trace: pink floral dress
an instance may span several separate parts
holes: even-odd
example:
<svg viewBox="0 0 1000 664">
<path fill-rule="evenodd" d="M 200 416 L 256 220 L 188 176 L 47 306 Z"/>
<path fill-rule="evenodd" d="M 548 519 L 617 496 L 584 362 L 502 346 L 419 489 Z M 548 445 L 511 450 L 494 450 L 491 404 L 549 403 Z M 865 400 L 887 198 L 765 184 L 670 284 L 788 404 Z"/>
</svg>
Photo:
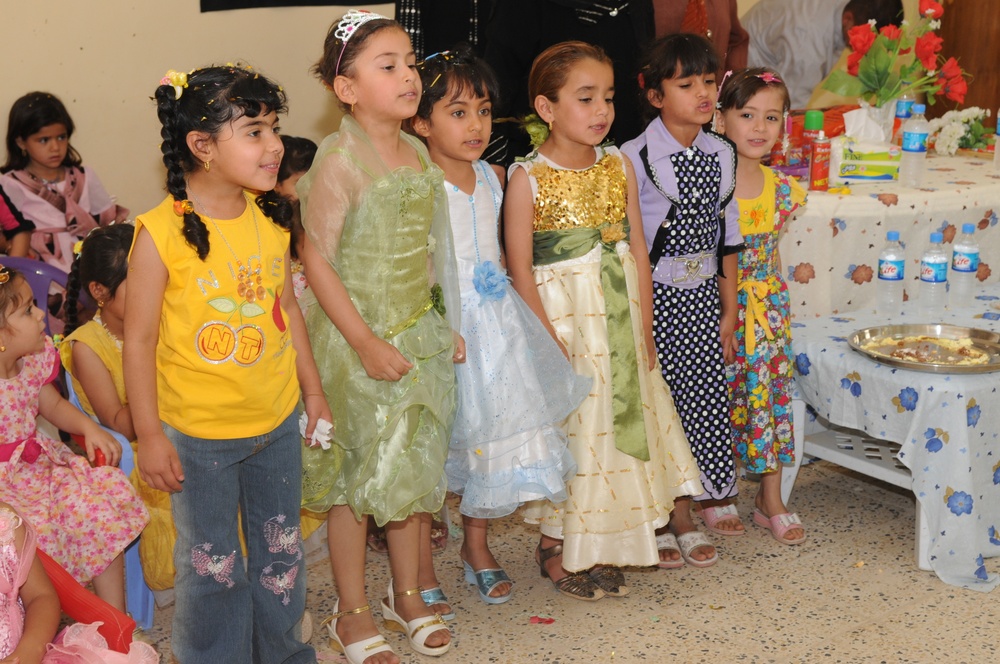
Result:
<svg viewBox="0 0 1000 664">
<path fill-rule="evenodd" d="M 738 199 L 740 214 L 739 222 L 745 245 L 738 262 L 738 320 L 734 334 L 738 345 L 736 361 L 725 369 L 730 401 L 731 430 L 735 452 L 749 472 L 759 474 L 776 471 L 780 463 L 792 463 L 794 455 L 792 436 L 791 403 L 792 386 L 790 308 L 787 286 L 780 273 L 777 247 L 779 235 L 791 212 L 805 201 L 805 192 L 798 183 L 763 166 L 765 182 L 761 195 L 754 199 Z"/>
<path fill-rule="evenodd" d="M 57 561 L 77 580 L 83 584 L 103 572 L 111 561 L 137 536 L 148 521 L 148 513 L 120 468 L 110 466 L 91 468 L 86 458 L 75 454 L 60 442 L 50 439 L 36 428 L 39 394 L 44 385 L 53 381 L 58 372 L 59 358 L 55 349 L 48 340 L 43 351 L 24 357 L 21 372 L 13 378 L 0 380 L 0 499 L 10 504 L 37 528 L 38 546 Z"/>
</svg>

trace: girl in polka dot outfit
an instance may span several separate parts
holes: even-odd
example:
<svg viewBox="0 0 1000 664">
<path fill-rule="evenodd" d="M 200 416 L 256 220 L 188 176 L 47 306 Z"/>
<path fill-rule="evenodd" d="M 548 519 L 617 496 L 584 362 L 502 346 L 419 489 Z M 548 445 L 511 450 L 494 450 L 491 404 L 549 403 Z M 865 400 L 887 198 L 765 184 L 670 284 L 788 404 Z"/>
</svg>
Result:
<svg viewBox="0 0 1000 664">
<path fill-rule="evenodd" d="M 746 249 L 739 254 L 737 281 L 738 289 L 737 353 L 735 362 L 727 366 L 727 377 L 731 398 L 731 418 L 734 448 L 742 463 L 750 472 L 761 475 L 761 484 L 755 500 L 754 523 L 771 531 L 776 540 L 784 544 L 799 544 L 806 540 L 798 515 L 789 513 L 781 498 L 781 466 L 794 460 L 791 414 L 792 375 L 789 295 L 780 271 L 777 243 L 780 231 L 792 212 L 805 201 L 806 193 L 796 181 L 759 164 L 778 138 L 789 103 L 788 90 L 777 73 L 764 67 L 737 71 L 721 88 L 717 127 L 734 143 L 739 156 L 735 193 L 740 209 L 739 226 L 746 240 Z"/>
<path fill-rule="evenodd" d="M 663 375 L 673 394 L 680 419 L 702 473 L 703 494 L 693 497 L 708 528 L 721 535 L 738 535 L 745 532 L 734 507 L 728 502 L 736 494 L 735 465 L 731 441 L 725 363 L 735 358 L 736 292 L 737 253 L 744 247 L 738 224 L 738 208 L 733 196 L 736 154 L 728 140 L 701 128 L 712 119 L 717 98 L 716 75 L 719 63 L 710 41 L 692 34 L 674 34 L 653 42 L 643 59 L 639 77 L 649 108 L 657 114 L 643 134 L 624 145 L 622 151 L 636 164 L 640 204 L 652 272 L 654 298 L 653 329 Z M 661 567 L 678 567 L 686 563 L 705 568 L 718 561 L 715 549 L 705 535 L 697 531 L 690 514 L 690 497 L 676 502 L 668 532 L 660 533 Z"/>
</svg>

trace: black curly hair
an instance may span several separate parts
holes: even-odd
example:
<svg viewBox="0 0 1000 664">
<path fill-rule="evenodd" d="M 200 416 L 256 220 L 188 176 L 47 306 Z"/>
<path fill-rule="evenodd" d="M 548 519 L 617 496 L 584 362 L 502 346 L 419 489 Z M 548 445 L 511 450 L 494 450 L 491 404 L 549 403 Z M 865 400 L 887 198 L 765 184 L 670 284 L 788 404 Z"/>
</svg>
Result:
<svg viewBox="0 0 1000 664">
<path fill-rule="evenodd" d="M 79 315 L 79 304 L 81 291 L 89 294 L 89 284 L 94 281 L 108 289 L 110 297 L 114 297 L 117 290 L 127 277 L 128 265 L 128 255 L 134 239 L 135 227 L 129 223 L 120 223 L 94 229 L 83 241 L 80 253 L 75 257 L 67 280 L 65 308 L 66 318 L 66 328 L 63 334 L 68 335 L 80 326 Z"/>
<path fill-rule="evenodd" d="M 188 74 L 187 83 L 179 99 L 171 83 L 162 84 L 155 90 L 158 117 L 162 125 L 161 129 L 163 162 L 167 169 L 167 190 L 178 201 L 187 199 L 186 175 L 200 166 L 187 144 L 187 135 L 194 130 L 215 136 L 232 121 L 244 116 L 254 118 L 271 112 L 282 113 L 287 112 L 287 99 L 281 87 L 252 68 L 238 65 L 208 66 Z M 184 214 L 183 234 L 188 244 L 195 249 L 200 259 L 205 261 L 210 249 L 208 228 L 199 215 L 192 211 Z M 282 228 L 290 229 L 291 210 L 288 201 L 273 191 L 260 194 L 256 200 L 262 211 Z"/>
</svg>

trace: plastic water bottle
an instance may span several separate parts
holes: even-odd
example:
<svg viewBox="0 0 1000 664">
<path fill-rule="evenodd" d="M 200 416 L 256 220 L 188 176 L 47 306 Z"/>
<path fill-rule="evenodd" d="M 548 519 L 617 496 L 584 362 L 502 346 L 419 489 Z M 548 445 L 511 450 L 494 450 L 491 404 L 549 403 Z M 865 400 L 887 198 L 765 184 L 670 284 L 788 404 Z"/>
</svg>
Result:
<svg viewBox="0 0 1000 664">
<path fill-rule="evenodd" d="M 939 232 L 932 232 L 930 236 L 930 245 L 922 257 L 920 264 L 920 279 L 921 283 L 920 302 L 920 314 L 931 319 L 927 322 L 938 322 L 938 318 L 943 314 L 945 308 L 947 295 L 947 283 L 948 257 L 942 247 L 943 235 Z"/>
<path fill-rule="evenodd" d="M 912 116 L 912 108 L 915 102 L 915 95 L 911 92 L 907 92 L 897 98 L 895 109 L 895 115 L 893 125 L 893 134 L 889 142 L 900 146 L 902 138 L 902 126 L 904 122 Z M 903 86 L 908 86 L 910 82 L 904 81 Z"/>
<path fill-rule="evenodd" d="M 920 186 L 924 175 L 927 152 L 927 141 L 930 128 L 929 123 L 924 116 L 925 105 L 915 103 L 912 107 L 912 117 L 902 124 L 902 154 L 899 173 L 899 182 L 904 186 L 915 188 Z"/>
<path fill-rule="evenodd" d="M 887 241 L 879 256 L 878 265 L 878 276 L 876 294 L 876 312 L 883 315 L 894 317 L 900 313 L 902 308 L 905 261 L 905 252 L 899 241 L 899 233 L 895 231 L 889 231 L 886 237 Z"/>
<path fill-rule="evenodd" d="M 978 243 L 974 235 L 975 224 L 967 223 L 962 225 L 962 233 L 954 243 L 951 266 L 950 309 L 972 306 L 976 286 L 976 277 L 979 264 L 980 252 Z"/>
</svg>

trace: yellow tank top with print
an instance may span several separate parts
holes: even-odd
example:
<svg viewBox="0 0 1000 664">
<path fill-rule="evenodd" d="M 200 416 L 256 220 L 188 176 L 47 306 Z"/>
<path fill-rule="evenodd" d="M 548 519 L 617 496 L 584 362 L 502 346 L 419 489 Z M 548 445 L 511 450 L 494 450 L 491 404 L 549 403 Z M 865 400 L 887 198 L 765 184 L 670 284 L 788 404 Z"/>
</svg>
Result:
<svg viewBox="0 0 1000 664">
<path fill-rule="evenodd" d="M 237 220 L 204 220 L 209 230 L 210 252 L 203 262 L 182 235 L 183 219 L 174 213 L 172 197 L 167 197 L 158 207 L 136 218 L 137 231 L 147 229 L 169 274 L 164 295 L 156 354 L 158 404 L 161 420 L 185 434 L 198 438 L 229 439 L 262 435 L 275 429 L 295 408 L 300 394 L 288 318 L 278 302 L 285 286 L 285 257 L 290 235 L 267 218 L 248 194 L 248 207 Z"/>
</svg>

